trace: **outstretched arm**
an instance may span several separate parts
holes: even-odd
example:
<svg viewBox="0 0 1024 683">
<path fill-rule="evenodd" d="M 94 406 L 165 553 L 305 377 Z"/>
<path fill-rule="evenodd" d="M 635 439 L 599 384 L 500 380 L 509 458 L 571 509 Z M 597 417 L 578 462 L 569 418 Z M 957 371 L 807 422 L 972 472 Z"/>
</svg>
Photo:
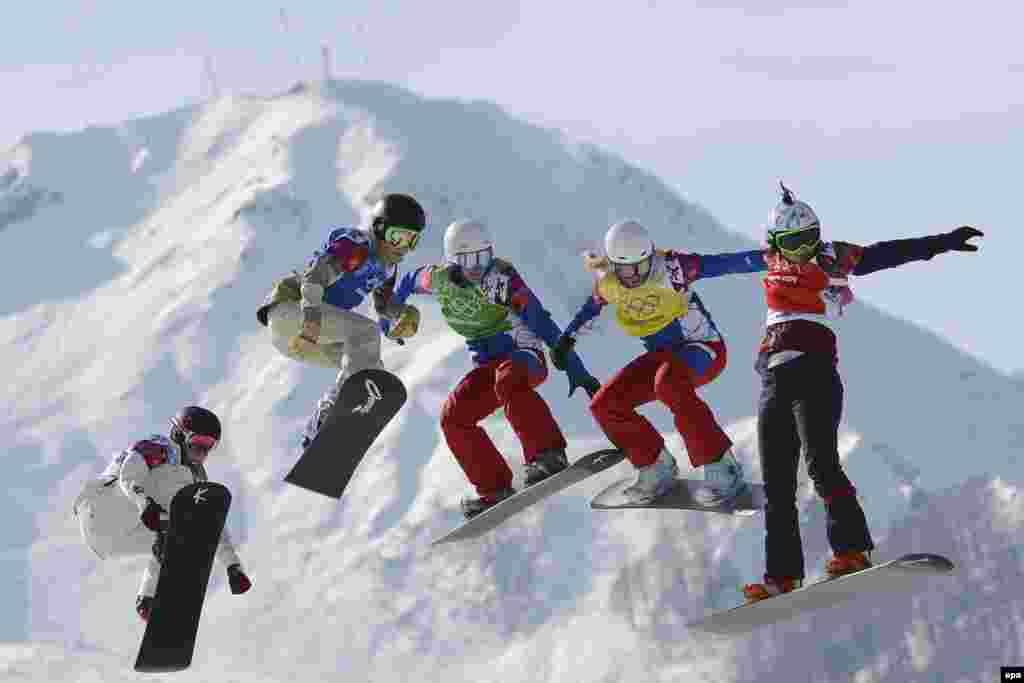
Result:
<svg viewBox="0 0 1024 683">
<path fill-rule="evenodd" d="M 682 269 L 688 283 L 698 279 L 718 277 L 723 275 L 759 272 L 767 269 L 763 249 L 715 254 L 689 254 L 671 251 L 669 255 Z"/>
<path fill-rule="evenodd" d="M 595 291 L 584 303 L 564 331 L 564 336 L 574 336 L 582 326 L 600 315 L 607 302 L 596 291 L 596 286 Z"/>
<path fill-rule="evenodd" d="M 241 565 L 241 561 L 234 547 L 228 528 L 225 526 L 222 532 L 221 539 L 216 551 L 216 559 L 226 568 L 235 565 Z"/>
<path fill-rule="evenodd" d="M 600 385 L 589 373 L 578 354 L 568 349 L 559 354 L 555 351 L 564 335 L 560 330 L 547 311 L 518 274 L 514 273 L 510 283 L 510 300 L 512 309 L 522 318 L 529 329 L 547 344 L 552 354 L 552 361 L 558 369 L 567 373 L 570 383 L 570 397 L 578 386 L 583 386 L 591 396 Z"/>
<path fill-rule="evenodd" d="M 878 242 L 863 248 L 852 245 L 844 245 L 852 253 L 855 263 L 851 271 L 853 275 L 865 275 L 878 271 L 899 266 L 916 260 L 930 260 L 933 256 L 951 251 L 977 251 L 978 247 L 967 242 L 972 238 L 983 236 L 983 233 L 970 226 L 962 226 L 951 232 L 933 236 Z"/>
<path fill-rule="evenodd" d="M 561 332 L 549 313 L 519 275 L 514 273 L 510 281 L 510 294 L 509 299 L 511 308 L 524 322 L 528 329 L 543 340 L 549 347 L 554 346 Z"/>
</svg>

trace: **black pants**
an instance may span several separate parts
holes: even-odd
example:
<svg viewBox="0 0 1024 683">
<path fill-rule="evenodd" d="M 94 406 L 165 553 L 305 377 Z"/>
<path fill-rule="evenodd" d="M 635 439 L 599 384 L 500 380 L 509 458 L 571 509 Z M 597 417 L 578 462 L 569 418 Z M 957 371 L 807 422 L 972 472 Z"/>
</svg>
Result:
<svg viewBox="0 0 1024 683">
<path fill-rule="evenodd" d="M 834 552 L 865 551 L 874 548 L 862 508 L 857 500 L 854 488 L 842 469 L 838 451 L 838 430 L 842 412 L 843 384 L 829 354 L 807 353 L 770 369 L 764 367 L 766 358 L 759 359 L 758 370 L 763 380 L 759 404 L 758 437 L 761 463 L 767 498 L 765 510 L 766 532 L 766 578 L 804 578 L 804 562 L 796 503 L 798 461 L 802 450 L 806 460 L 808 473 L 818 494 L 825 501 L 828 539 Z"/>
</svg>

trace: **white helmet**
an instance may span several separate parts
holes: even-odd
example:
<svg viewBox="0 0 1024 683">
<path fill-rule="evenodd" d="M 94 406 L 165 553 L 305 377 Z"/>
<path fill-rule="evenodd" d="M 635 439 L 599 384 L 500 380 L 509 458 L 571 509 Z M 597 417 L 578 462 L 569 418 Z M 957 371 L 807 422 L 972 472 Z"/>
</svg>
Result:
<svg viewBox="0 0 1024 683">
<path fill-rule="evenodd" d="M 489 231 L 485 225 L 480 222 L 472 220 L 460 220 L 449 225 L 444 236 L 444 247 L 446 259 L 450 262 L 460 265 L 468 274 L 482 274 L 490 264 L 493 259 L 493 240 Z"/>
<path fill-rule="evenodd" d="M 635 287 L 643 283 L 650 271 L 655 246 L 647 230 L 637 222 L 629 220 L 612 225 L 606 234 L 604 243 L 607 256 L 619 281 L 626 287 Z"/>
<path fill-rule="evenodd" d="M 606 234 L 604 243 L 607 256 L 612 263 L 627 264 L 636 264 L 651 257 L 654 251 L 654 245 L 647 230 L 641 225 L 634 221 L 624 221 L 612 225 Z"/>
<path fill-rule="evenodd" d="M 769 229 L 772 233 L 811 229 L 820 227 L 820 222 L 815 212 L 807 203 L 795 199 L 791 191 L 780 183 L 783 195 L 781 200 L 772 211 L 770 216 Z"/>
<path fill-rule="evenodd" d="M 803 262 L 813 257 L 820 245 L 820 221 L 813 209 L 805 202 L 795 199 L 792 192 L 780 182 L 782 198 L 771 213 L 766 232 L 766 242 L 770 248 L 777 249 L 788 259 Z"/>
</svg>

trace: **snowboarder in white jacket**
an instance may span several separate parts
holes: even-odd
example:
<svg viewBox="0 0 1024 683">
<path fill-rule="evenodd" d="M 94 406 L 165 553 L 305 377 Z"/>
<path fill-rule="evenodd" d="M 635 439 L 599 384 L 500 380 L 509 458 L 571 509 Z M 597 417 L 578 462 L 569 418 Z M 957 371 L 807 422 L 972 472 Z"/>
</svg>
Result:
<svg viewBox="0 0 1024 683">
<path fill-rule="evenodd" d="M 172 418 L 169 436 L 154 434 L 135 442 L 132 446 L 117 454 L 99 477 L 88 482 L 73 505 L 85 544 L 100 558 L 134 555 L 150 555 L 136 599 L 136 611 L 143 621 L 147 621 L 152 609 L 160 571 L 164 537 L 169 523 L 170 502 L 178 491 L 192 483 L 208 481 L 204 463 L 221 438 L 221 423 L 213 412 L 198 406 L 186 406 Z M 215 556 L 226 569 L 231 591 L 235 594 L 245 593 L 253 585 L 244 570 L 225 527 Z"/>
</svg>

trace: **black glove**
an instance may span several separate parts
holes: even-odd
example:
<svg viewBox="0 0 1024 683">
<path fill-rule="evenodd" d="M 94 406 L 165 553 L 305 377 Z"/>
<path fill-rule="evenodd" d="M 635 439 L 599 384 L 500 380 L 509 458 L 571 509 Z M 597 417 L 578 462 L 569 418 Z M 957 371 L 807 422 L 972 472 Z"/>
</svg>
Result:
<svg viewBox="0 0 1024 683">
<path fill-rule="evenodd" d="M 236 595 L 245 593 L 251 588 L 252 582 L 248 577 L 241 569 L 240 565 L 234 564 L 227 568 L 228 579 L 231 592 Z"/>
<path fill-rule="evenodd" d="M 978 251 L 978 246 L 968 243 L 968 240 L 975 237 L 980 237 L 985 234 L 970 226 L 962 226 L 949 233 L 943 234 L 943 245 L 946 251 L 960 251 L 971 252 Z"/>
<path fill-rule="evenodd" d="M 162 531 L 162 525 L 161 514 L 165 510 L 151 498 L 147 498 L 148 503 L 140 516 L 142 522 L 144 526 L 152 531 L 157 532 Z"/>
<path fill-rule="evenodd" d="M 570 386 L 569 395 L 571 397 L 577 388 L 582 387 L 591 399 L 594 396 L 601 387 L 600 381 L 588 374 L 580 378 L 570 374 L 569 379 Z"/>
<path fill-rule="evenodd" d="M 448 270 L 448 273 L 450 282 L 458 287 L 463 288 L 471 284 L 469 280 L 466 277 L 460 265 L 451 265 Z"/>
<path fill-rule="evenodd" d="M 552 362 L 555 368 L 563 372 L 567 370 L 568 364 L 568 354 L 572 351 L 576 341 L 573 337 L 563 334 L 556 342 L 555 346 L 550 349 L 550 354 Z"/>
</svg>

